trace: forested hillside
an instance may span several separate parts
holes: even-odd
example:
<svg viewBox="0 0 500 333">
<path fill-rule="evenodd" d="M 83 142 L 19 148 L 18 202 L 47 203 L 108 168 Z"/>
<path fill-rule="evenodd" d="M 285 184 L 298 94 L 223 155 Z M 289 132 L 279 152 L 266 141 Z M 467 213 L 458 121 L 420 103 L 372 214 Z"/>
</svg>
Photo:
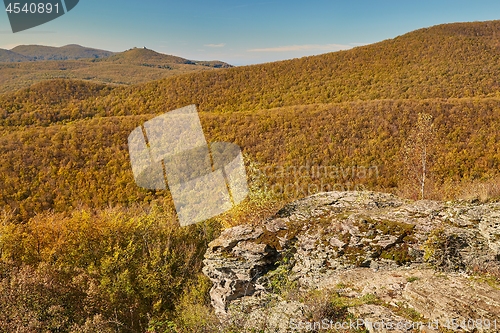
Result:
<svg viewBox="0 0 500 333">
<path fill-rule="evenodd" d="M 60 78 L 84 80 L 93 83 L 101 83 L 119 85 L 129 85 L 147 82 L 181 74 L 232 67 L 228 64 L 220 61 L 195 61 L 160 53 L 144 48 L 135 48 L 119 53 L 88 48 L 77 45 L 68 45 L 60 48 L 35 45 L 22 45 L 12 49 L 18 52 L 0 49 L 0 93 L 16 91 L 47 80 Z"/>
<path fill-rule="evenodd" d="M 415 181 L 404 172 L 408 167 L 405 150 L 422 114 L 431 119 L 433 131 L 429 140 L 426 198 L 452 199 L 471 198 L 498 200 L 500 194 L 500 21 L 442 25 L 417 31 L 386 41 L 345 51 L 273 63 L 192 73 L 130 86 L 120 86 L 65 79 L 45 81 L 24 89 L 0 95 L 0 207 L 4 208 L 0 222 L 0 331 L 14 331 L 31 323 L 48 331 L 69 332 L 168 332 L 187 327 L 199 332 L 210 323 L 210 312 L 206 298 L 207 282 L 198 276 L 203 251 L 222 226 L 257 220 L 273 212 L 285 202 L 323 190 L 346 190 L 363 189 L 397 193 L 413 199 L 418 197 Z M 202 125 L 209 142 L 222 141 L 233 142 L 242 147 L 253 195 L 238 210 L 187 230 L 178 228 L 168 192 L 141 190 L 134 182 L 128 155 L 127 137 L 135 127 L 160 114 L 190 104 L 198 105 Z M 116 56 L 98 62 L 115 66 L 129 58 Z M 158 55 L 136 49 L 148 61 L 157 65 Z M 31 303 L 24 302 L 26 295 L 34 295 Z M 472 192 L 478 186 L 485 192 Z M 27 318 L 25 323 L 16 319 Z"/>
<path fill-rule="evenodd" d="M 224 71 L 201 73 L 168 79 L 124 90 L 122 96 L 118 91 L 104 103 L 112 104 L 111 98 L 128 96 L 126 101 L 156 113 L 159 107 L 170 108 L 192 103 L 198 103 L 203 111 L 218 111 L 227 112 L 265 109 L 282 106 L 366 100 L 395 99 L 460 98 L 473 97 L 498 96 L 500 68 L 498 64 L 500 59 L 500 21 L 483 23 L 452 24 L 419 30 L 390 40 L 349 50 L 292 60 L 245 67 L 239 67 Z M 123 112 L 142 112 L 137 110 L 128 110 L 125 105 Z M 114 113 L 119 110 L 110 110 Z"/>
<path fill-rule="evenodd" d="M 266 165 L 300 166 L 308 162 L 316 165 L 346 167 L 378 165 L 380 175 L 375 179 L 366 178 L 356 180 L 371 189 L 395 189 L 401 181 L 399 173 L 401 167 L 398 154 L 419 112 L 434 115 L 440 146 L 436 151 L 433 174 L 437 182 L 482 179 L 498 173 L 500 157 L 497 145 L 500 95 L 498 87 L 500 44 L 499 34 L 500 21 L 483 23 L 452 24 L 419 30 L 391 40 L 351 50 L 281 62 L 185 75 L 126 88 L 63 80 L 43 83 L 21 91 L 0 96 L 0 122 L 3 126 L 2 153 L 5 157 L 2 167 L 8 175 L 1 199 L 3 204 L 19 210 L 23 217 L 51 208 L 62 211 L 81 203 L 95 207 L 116 203 L 125 204 L 149 195 L 134 186 L 128 164 L 126 140 L 129 131 L 146 119 L 175 108 L 190 104 L 197 104 L 202 113 L 202 120 L 210 140 L 225 139 L 238 143 L 250 160 Z"/>
</svg>

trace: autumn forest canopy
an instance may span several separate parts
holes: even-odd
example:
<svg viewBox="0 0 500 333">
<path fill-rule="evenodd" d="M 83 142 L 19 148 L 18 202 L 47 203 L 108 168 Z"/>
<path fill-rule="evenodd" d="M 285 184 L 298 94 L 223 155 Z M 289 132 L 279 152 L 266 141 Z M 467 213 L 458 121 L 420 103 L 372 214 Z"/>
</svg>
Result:
<svg viewBox="0 0 500 333">
<path fill-rule="evenodd" d="M 378 166 L 379 174 L 376 178 L 346 179 L 352 183 L 357 182 L 372 190 L 393 190 L 401 184 L 401 159 L 398 154 L 415 122 L 418 113 L 430 113 L 435 119 L 437 141 L 432 172 L 436 184 L 483 179 L 495 176 L 500 166 L 499 130 L 500 21 L 482 23 L 449 24 L 416 31 L 393 39 L 351 50 L 286 61 L 183 75 L 131 87 L 112 87 L 80 81 L 58 80 L 39 83 L 27 89 L 0 96 L 1 145 L 3 185 L 1 190 L 0 203 L 26 218 L 46 210 L 68 211 L 80 205 L 96 208 L 147 200 L 157 195 L 135 187 L 129 163 L 126 138 L 129 132 L 144 121 L 164 112 L 190 104 L 198 104 L 208 141 L 226 140 L 240 145 L 248 159 L 266 166 L 293 166 L 312 165 L 345 168 Z M 269 182 L 279 181 L 272 173 Z"/>
<path fill-rule="evenodd" d="M 196 237 L 190 240 L 185 231 L 174 228 L 175 214 L 168 209 L 170 197 L 167 192 L 141 189 L 135 185 L 129 160 L 127 138 L 132 130 L 149 119 L 176 108 L 196 103 L 208 142 L 224 141 L 238 144 L 243 152 L 251 186 L 269 200 L 282 203 L 322 190 L 370 190 L 396 193 L 411 199 L 419 197 L 414 180 L 408 173 L 408 161 L 404 152 L 422 114 L 429 115 L 434 131 L 430 132 L 426 196 L 432 199 L 462 199 L 476 186 L 492 189 L 500 174 L 500 21 L 440 25 L 419 30 L 385 41 L 344 51 L 272 63 L 186 73 L 150 82 L 118 86 L 80 80 L 59 79 L 39 82 L 29 87 L 0 95 L 0 206 L 3 210 L 4 228 L 10 239 L 0 238 L 0 277 L 7 276 L 0 288 L 14 305 L 0 312 L 0 322 L 15 312 L 34 316 L 39 326 L 59 320 L 61 331 L 85 332 L 83 327 L 108 327 L 110 332 L 143 332 L 149 327 L 163 327 L 176 320 L 185 323 L 184 310 L 192 309 L 181 283 L 197 283 L 205 287 L 203 280 L 188 279 L 199 271 L 203 247 L 222 227 L 216 221 L 189 229 Z M 18 285 L 32 286 L 34 295 L 41 298 L 53 312 L 15 303 L 21 298 L 12 288 Z M 51 290 L 36 289 L 45 279 L 60 279 Z M 149 270 L 151 261 L 166 263 L 161 271 Z M 187 249 L 192 265 L 181 260 L 180 248 Z M 77 307 L 70 297 L 84 299 L 84 308 Z M 153 230 L 177 245 L 166 245 Z M 178 300 L 183 308 L 175 308 L 167 299 Z M 166 291 L 160 285 L 169 277 L 171 283 Z M 179 272 L 190 272 L 181 279 L 174 278 Z M 248 207 L 263 209 L 258 203 L 250 202 Z M 110 325 L 112 317 L 124 325 Z M 170 221 L 167 227 L 158 222 L 163 219 Z M 127 243 L 131 238 L 147 241 Z M 248 216 L 245 212 L 237 212 L 242 219 Z M 200 305 L 207 300 L 198 295 Z"/>
</svg>

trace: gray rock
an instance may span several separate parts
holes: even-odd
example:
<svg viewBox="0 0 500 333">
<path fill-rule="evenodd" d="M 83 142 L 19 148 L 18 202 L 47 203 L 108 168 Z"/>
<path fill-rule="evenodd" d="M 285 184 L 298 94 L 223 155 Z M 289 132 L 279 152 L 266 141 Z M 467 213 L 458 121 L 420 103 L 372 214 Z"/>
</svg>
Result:
<svg viewBox="0 0 500 333">
<path fill-rule="evenodd" d="M 314 313 L 314 305 L 284 296 L 282 290 L 284 285 L 291 286 L 302 294 L 316 290 L 324 294 L 334 293 L 348 304 L 340 317 L 350 315 L 370 323 L 385 322 L 401 322 L 415 316 L 424 321 L 434 320 L 445 326 L 446 320 L 497 319 L 500 327 L 500 291 L 494 286 L 466 277 L 478 273 L 500 276 L 500 203 L 477 204 L 464 202 L 448 203 L 429 201 L 409 202 L 388 194 L 369 192 L 329 192 L 314 195 L 287 205 L 272 218 L 254 226 L 244 225 L 225 230 L 220 237 L 211 243 L 205 255 L 203 272 L 212 280 L 211 299 L 217 314 L 225 320 L 238 321 L 241 328 L 258 327 L 265 331 L 282 332 L 307 330 L 306 326 L 297 329 L 290 326 L 291 320 L 311 326 L 307 313 Z M 385 332 L 388 327 L 366 324 L 369 332 Z M 437 331 L 433 324 L 419 329 L 428 332 Z M 402 326 L 397 328 L 402 332 L 409 331 Z M 476 332 L 489 331 L 476 327 Z M 350 286 L 338 289 L 339 284 Z M 466 327 L 462 331 L 473 331 Z"/>
</svg>

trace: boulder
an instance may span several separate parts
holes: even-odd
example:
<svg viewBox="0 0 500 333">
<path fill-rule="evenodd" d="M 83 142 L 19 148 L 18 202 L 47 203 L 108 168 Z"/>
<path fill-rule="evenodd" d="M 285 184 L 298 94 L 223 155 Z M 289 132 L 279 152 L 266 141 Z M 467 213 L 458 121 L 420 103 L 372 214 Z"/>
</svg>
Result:
<svg viewBox="0 0 500 333">
<path fill-rule="evenodd" d="M 287 205 L 274 216 L 257 225 L 241 225 L 226 230 L 210 244 L 205 256 L 203 272 L 212 280 L 211 299 L 217 314 L 221 319 L 244 330 L 255 330 L 279 332 L 342 329 L 342 325 L 355 325 L 370 332 L 407 332 L 414 331 L 431 332 L 446 329 L 469 332 L 486 332 L 500 330 L 500 289 L 497 278 L 500 274 L 500 203 L 407 201 L 390 194 L 370 192 L 329 192 L 314 195 Z"/>
</svg>

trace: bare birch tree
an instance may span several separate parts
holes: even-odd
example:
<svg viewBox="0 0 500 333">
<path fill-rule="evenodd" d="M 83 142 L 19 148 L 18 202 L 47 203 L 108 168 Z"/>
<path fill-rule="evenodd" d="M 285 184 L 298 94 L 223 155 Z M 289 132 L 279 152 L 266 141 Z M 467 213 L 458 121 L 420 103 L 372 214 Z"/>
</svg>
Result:
<svg viewBox="0 0 500 333">
<path fill-rule="evenodd" d="M 404 149 L 404 153 L 406 172 L 409 180 L 418 186 L 418 190 L 420 193 L 420 199 L 425 199 L 426 188 L 429 172 L 431 159 L 434 152 L 436 134 L 432 115 L 419 112 L 417 122 L 408 137 Z"/>
</svg>

